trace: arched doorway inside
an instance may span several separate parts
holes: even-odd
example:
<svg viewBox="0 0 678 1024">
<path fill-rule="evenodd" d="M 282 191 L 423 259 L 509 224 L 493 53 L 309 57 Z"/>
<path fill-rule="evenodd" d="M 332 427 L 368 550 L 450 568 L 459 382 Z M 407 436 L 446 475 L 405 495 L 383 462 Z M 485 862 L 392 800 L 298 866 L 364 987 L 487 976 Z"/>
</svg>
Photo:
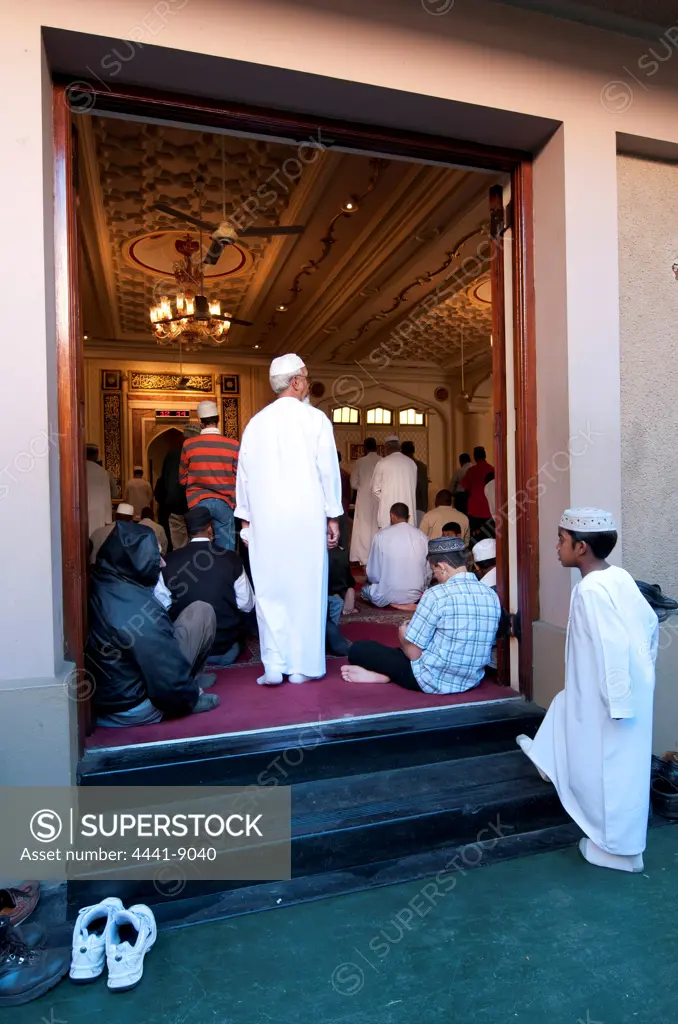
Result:
<svg viewBox="0 0 678 1024">
<path fill-rule="evenodd" d="M 154 489 L 160 475 L 165 456 L 169 451 L 181 448 L 184 438 L 183 432 L 175 427 L 171 427 L 154 437 L 148 446 L 147 453 L 147 477 Z"/>
</svg>

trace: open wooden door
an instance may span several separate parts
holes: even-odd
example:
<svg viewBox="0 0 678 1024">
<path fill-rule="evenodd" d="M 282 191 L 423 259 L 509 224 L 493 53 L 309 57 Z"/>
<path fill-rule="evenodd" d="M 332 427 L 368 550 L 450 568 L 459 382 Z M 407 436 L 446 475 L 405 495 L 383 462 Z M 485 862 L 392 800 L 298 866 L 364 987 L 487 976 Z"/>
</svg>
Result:
<svg viewBox="0 0 678 1024">
<path fill-rule="evenodd" d="M 504 203 L 504 189 L 500 184 L 490 188 L 491 288 L 492 316 L 492 368 L 494 420 L 495 520 L 497 551 L 497 593 L 503 609 L 508 612 L 510 608 L 510 588 L 509 555 L 510 536 L 507 512 L 510 494 L 507 451 L 508 439 L 508 411 L 506 337 L 506 309 L 504 235 L 507 226 Z M 501 638 L 497 645 L 497 665 L 498 681 L 508 687 L 511 683 L 511 658 L 508 638 Z"/>
<path fill-rule="evenodd" d="M 84 365 L 78 291 L 78 264 L 75 173 L 77 139 L 64 86 L 53 86 L 53 97 L 55 283 L 61 525 L 62 531 L 64 657 L 75 664 L 68 695 L 77 701 L 80 744 L 84 741 L 91 724 L 91 686 L 84 668 L 84 648 L 86 636 L 88 541 L 87 518 L 87 491 L 85 457 L 85 436 Z"/>
</svg>

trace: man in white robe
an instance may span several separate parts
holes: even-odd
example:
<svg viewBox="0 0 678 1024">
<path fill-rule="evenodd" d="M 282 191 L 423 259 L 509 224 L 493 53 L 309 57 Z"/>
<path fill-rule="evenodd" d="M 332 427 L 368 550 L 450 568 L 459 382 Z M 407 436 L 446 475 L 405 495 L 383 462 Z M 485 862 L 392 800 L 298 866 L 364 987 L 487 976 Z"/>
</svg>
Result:
<svg viewBox="0 0 678 1024">
<path fill-rule="evenodd" d="M 363 586 L 361 594 L 364 599 L 379 607 L 385 607 L 391 604 L 413 604 L 419 601 L 430 577 L 428 558 L 428 539 L 420 530 L 408 523 L 408 509 L 403 503 L 397 503 L 392 506 L 390 513 L 391 526 L 377 533 L 373 540 L 367 565 L 367 583 Z"/>
<path fill-rule="evenodd" d="M 97 529 L 113 522 L 110 478 L 108 472 L 98 464 L 98 450 L 96 446 L 88 444 L 86 450 L 86 472 L 88 508 L 88 528 L 90 536 Z"/>
<path fill-rule="evenodd" d="M 401 502 L 408 506 L 410 522 L 416 523 L 416 491 L 417 469 L 416 462 L 400 452 L 400 439 L 395 435 L 391 435 L 385 439 L 385 457 L 375 466 L 371 486 L 372 492 L 378 503 L 377 521 L 379 529 L 386 529 L 390 524 L 390 510 L 393 504 Z"/>
<path fill-rule="evenodd" d="M 378 503 L 371 490 L 371 484 L 375 466 L 381 461 L 374 438 L 369 437 L 364 440 L 365 455 L 356 461 L 351 474 L 351 488 L 357 492 L 350 549 L 350 561 L 366 565 L 369 555 L 372 541 L 378 529 L 377 521 Z"/>
<path fill-rule="evenodd" d="M 308 371 L 298 355 L 289 354 L 273 360 L 270 370 L 270 384 L 278 399 L 251 418 L 243 433 L 237 472 L 235 516 L 243 520 L 242 538 L 248 543 L 264 673 L 257 682 L 272 685 L 281 683 L 287 674 L 292 682 L 300 683 L 325 675 L 325 629 L 328 607 L 328 548 L 337 547 L 339 536 L 338 518 L 342 515 L 341 482 L 332 425 L 324 413 L 307 403 L 309 390 Z"/>
<path fill-rule="evenodd" d="M 583 578 L 572 591 L 566 646 L 566 688 L 555 697 L 533 741 L 523 735 L 516 740 L 544 776 L 553 782 L 564 808 L 586 835 L 579 848 L 586 860 L 597 866 L 636 872 L 643 871 L 650 792 L 653 701 L 659 620 L 628 572 L 604 561 L 616 545 L 617 533 L 612 514 L 596 509 L 574 509 L 565 511 L 559 525 L 558 555 L 563 567 L 580 569 Z"/>
</svg>

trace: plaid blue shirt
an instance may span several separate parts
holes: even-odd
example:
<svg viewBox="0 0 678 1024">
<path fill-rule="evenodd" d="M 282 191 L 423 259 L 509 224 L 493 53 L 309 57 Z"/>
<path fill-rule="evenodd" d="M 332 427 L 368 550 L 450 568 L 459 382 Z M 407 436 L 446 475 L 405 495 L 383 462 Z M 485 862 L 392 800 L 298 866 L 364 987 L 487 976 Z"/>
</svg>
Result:
<svg viewBox="0 0 678 1024">
<path fill-rule="evenodd" d="M 423 650 L 421 657 L 411 663 L 413 673 L 423 691 L 431 693 L 463 692 L 476 686 L 481 682 L 490 659 L 492 646 L 496 636 L 500 617 L 500 603 L 495 592 L 483 584 L 471 573 L 462 573 L 453 577 L 445 583 L 436 585 L 424 593 L 406 632 L 406 639 Z"/>
</svg>

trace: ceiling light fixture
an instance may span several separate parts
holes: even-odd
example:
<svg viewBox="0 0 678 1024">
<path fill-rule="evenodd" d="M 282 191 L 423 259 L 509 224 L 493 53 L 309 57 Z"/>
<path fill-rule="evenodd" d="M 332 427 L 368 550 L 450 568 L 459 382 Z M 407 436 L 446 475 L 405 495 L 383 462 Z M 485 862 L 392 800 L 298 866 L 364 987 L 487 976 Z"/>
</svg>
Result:
<svg viewBox="0 0 678 1024">
<path fill-rule="evenodd" d="M 219 346 L 227 336 L 232 323 L 251 327 L 251 322 L 232 318 L 229 313 L 222 313 L 220 300 L 206 298 L 204 284 L 203 232 L 200 226 L 199 245 L 187 234 L 186 238 L 176 243 L 176 249 L 184 259 L 174 264 L 173 271 L 179 292 L 171 298 L 166 295 L 161 297 L 158 304 L 150 308 L 149 313 L 155 336 L 159 346 L 171 346 L 178 339 L 183 341 L 188 350 L 199 349 L 204 342 Z M 197 188 L 199 215 L 202 211 L 202 192 Z"/>
<path fill-rule="evenodd" d="M 358 210 L 358 206 L 353 197 L 343 204 L 341 208 L 343 213 L 352 214 Z"/>
<path fill-rule="evenodd" d="M 288 306 L 285 304 L 280 304 L 276 306 L 277 311 L 283 312 L 287 310 Z"/>
</svg>

